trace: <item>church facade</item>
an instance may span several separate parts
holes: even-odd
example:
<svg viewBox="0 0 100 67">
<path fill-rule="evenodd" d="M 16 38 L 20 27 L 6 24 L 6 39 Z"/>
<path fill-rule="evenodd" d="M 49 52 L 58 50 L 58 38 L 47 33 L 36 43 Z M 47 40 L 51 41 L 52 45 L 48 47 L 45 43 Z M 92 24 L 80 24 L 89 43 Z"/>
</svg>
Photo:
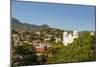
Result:
<svg viewBox="0 0 100 67">
<path fill-rule="evenodd" d="M 74 41 L 75 38 L 78 38 L 78 31 L 73 31 L 73 33 L 72 34 L 65 31 L 63 33 L 63 44 L 66 46 Z"/>
</svg>

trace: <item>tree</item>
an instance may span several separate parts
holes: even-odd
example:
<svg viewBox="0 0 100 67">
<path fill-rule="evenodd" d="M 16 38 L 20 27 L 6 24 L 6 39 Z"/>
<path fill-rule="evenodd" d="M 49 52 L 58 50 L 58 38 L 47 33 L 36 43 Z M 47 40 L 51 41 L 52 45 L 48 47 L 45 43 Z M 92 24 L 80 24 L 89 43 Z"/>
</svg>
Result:
<svg viewBox="0 0 100 67">
<path fill-rule="evenodd" d="M 39 57 L 37 57 L 35 49 L 32 45 L 28 44 L 23 44 L 25 45 L 22 45 L 15 47 L 15 51 L 16 57 L 17 58 L 13 59 L 13 66 L 15 63 L 15 65 L 19 66 L 20 65 L 32 65 L 37 64 L 37 58 Z M 16 63 L 17 63 L 18 64 L 16 64 Z"/>
<path fill-rule="evenodd" d="M 52 55 L 52 56 L 48 58 L 47 64 L 48 63 L 58 63 L 73 62 L 82 62 L 91 61 L 95 61 L 96 59 L 96 50 L 95 39 L 95 35 L 92 36 L 92 34 L 91 36 L 89 32 L 85 32 L 83 33 L 82 31 L 82 34 L 80 34 L 79 38 L 74 40 L 74 42 L 73 43 L 68 45 L 69 46 L 64 46 L 57 48 L 50 48 L 48 51 L 49 54 L 51 51 Z"/>
</svg>

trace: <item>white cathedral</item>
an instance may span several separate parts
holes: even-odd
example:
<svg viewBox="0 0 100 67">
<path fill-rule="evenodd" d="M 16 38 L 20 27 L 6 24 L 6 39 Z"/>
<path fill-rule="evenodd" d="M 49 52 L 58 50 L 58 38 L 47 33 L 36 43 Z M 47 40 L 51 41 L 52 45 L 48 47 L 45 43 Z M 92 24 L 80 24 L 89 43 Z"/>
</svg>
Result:
<svg viewBox="0 0 100 67">
<path fill-rule="evenodd" d="M 63 36 L 63 44 L 66 46 L 74 41 L 75 38 L 78 38 L 78 31 L 73 31 L 72 35 L 70 32 L 68 35 L 68 32 L 64 31 Z"/>
</svg>

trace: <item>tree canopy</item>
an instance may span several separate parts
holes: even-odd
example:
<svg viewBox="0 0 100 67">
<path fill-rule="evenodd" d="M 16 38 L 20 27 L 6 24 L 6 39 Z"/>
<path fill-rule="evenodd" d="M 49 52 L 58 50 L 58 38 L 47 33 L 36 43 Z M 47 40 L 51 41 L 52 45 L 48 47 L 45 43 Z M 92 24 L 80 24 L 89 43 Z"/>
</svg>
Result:
<svg viewBox="0 0 100 67">
<path fill-rule="evenodd" d="M 96 48 L 95 39 L 95 35 L 92 36 L 92 34 L 91 36 L 89 32 L 83 32 L 85 33 L 81 33 L 78 39 L 75 39 L 73 43 L 68 45 L 68 46 L 57 47 L 53 47 L 48 50 L 48 54 L 49 53 L 51 52 L 52 56 L 48 58 L 48 59 L 47 63 L 51 64 L 52 63 L 56 63 L 71 62 L 80 62 L 91 61 L 95 61 L 96 59 Z"/>
<path fill-rule="evenodd" d="M 37 57 L 35 49 L 32 45 L 28 44 L 23 44 L 25 45 L 20 45 L 14 48 L 15 50 L 15 52 L 14 52 L 16 55 L 14 59 L 13 60 L 13 64 L 16 65 L 33 65 L 37 63 L 38 61 L 37 62 L 38 55 Z"/>
</svg>

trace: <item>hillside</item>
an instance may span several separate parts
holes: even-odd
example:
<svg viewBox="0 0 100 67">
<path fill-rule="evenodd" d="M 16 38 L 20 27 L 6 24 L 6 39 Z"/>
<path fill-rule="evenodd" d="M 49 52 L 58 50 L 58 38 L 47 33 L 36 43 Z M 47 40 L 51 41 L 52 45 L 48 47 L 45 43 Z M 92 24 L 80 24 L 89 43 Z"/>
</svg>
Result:
<svg viewBox="0 0 100 67">
<path fill-rule="evenodd" d="M 47 25 L 46 24 L 42 25 L 37 25 L 24 23 L 20 22 L 18 19 L 14 18 L 12 18 L 11 23 L 12 30 L 13 29 L 21 31 L 23 30 L 28 31 L 36 31 L 34 32 L 44 30 L 46 29 L 48 29 L 51 28 Z"/>
</svg>

